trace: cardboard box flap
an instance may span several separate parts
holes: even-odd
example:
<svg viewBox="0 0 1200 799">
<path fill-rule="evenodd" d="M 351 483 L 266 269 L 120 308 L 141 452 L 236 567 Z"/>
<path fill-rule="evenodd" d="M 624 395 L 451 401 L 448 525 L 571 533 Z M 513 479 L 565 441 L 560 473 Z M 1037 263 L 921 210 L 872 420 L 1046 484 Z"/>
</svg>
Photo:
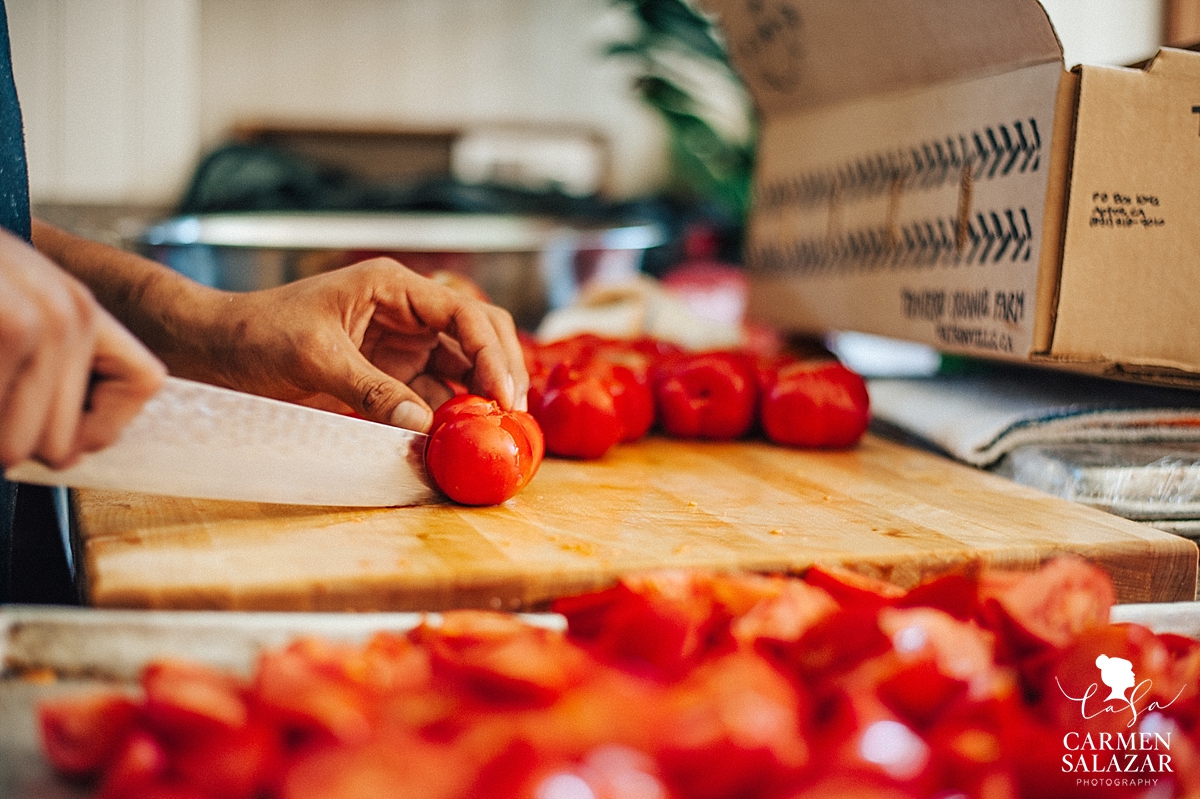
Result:
<svg viewBox="0 0 1200 799">
<path fill-rule="evenodd" d="M 759 110 L 768 114 L 796 112 L 948 81 L 970 79 L 1039 63 L 1062 62 L 1062 49 L 1048 18 L 1037 0 L 767 0 L 702 0 L 706 8 L 717 13 L 728 40 L 732 60 L 748 84 Z"/>
<path fill-rule="evenodd" d="M 1154 369 L 1200 372 L 1200 326 L 1197 322 L 1197 291 L 1200 279 L 1200 199 L 1195 188 L 1200 184 L 1200 92 L 1200 56 L 1180 50 L 1162 49 L 1144 70 L 1088 65 L 1081 67 L 1077 110 L 1078 126 L 1072 152 L 1072 186 L 1069 194 L 1055 329 L 1049 356 L 1059 361 L 1092 362 L 1099 365 L 1121 364 L 1125 373 Z"/>
</svg>

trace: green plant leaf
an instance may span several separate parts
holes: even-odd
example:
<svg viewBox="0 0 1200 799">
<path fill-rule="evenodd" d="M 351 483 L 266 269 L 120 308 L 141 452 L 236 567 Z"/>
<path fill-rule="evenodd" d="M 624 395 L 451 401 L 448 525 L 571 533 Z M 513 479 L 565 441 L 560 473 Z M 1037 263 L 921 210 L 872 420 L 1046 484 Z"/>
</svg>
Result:
<svg viewBox="0 0 1200 799">
<path fill-rule="evenodd" d="M 657 75 L 645 75 L 637 80 L 637 89 L 644 99 L 654 107 L 665 113 L 691 113 L 695 107 L 695 102 L 692 97 L 669 80 Z"/>
<path fill-rule="evenodd" d="M 643 0 L 637 4 L 637 12 L 648 28 L 657 34 L 678 42 L 706 57 L 721 61 L 725 60 L 725 51 L 712 34 L 712 27 L 710 23 L 680 0 Z"/>
<path fill-rule="evenodd" d="M 606 52 L 613 56 L 638 59 L 641 71 L 635 80 L 634 89 L 644 102 L 658 113 L 668 129 L 672 192 L 719 207 L 739 224 L 744 221 L 748 207 L 755 150 L 754 135 L 746 141 L 728 139 L 703 117 L 705 105 L 688 91 L 688 76 L 680 71 L 679 56 L 720 66 L 727 79 L 740 85 L 740 80 L 731 67 L 711 23 L 684 0 L 611 0 L 614 4 L 626 6 L 638 24 L 638 32 L 628 41 L 611 44 Z M 747 101 L 745 110 L 747 122 L 752 134 L 755 125 L 753 110 Z"/>
</svg>

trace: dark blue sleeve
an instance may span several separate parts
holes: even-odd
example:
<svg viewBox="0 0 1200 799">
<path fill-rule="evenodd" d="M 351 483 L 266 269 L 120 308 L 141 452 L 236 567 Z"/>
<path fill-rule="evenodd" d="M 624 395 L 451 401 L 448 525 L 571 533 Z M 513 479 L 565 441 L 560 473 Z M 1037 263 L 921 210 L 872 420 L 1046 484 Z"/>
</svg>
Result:
<svg viewBox="0 0 1200 799">
<path fill-rule="evenodd" d="M 31 228 L 26 160 L 22 119 L 13 76 L 6 11 L 2 0 L 0 0 L 0 225 L 28 241 L 31 237 Z M 16 494 L 16 486 L 0 478 L 0 603 L 9 599 L 11 581 L 12 528 Z"/>
<path fill-rule="evenodd" d="M 0 0 L 0 226 L 30 241 L 30 215 L 27 168 L 22 119 L 13 74 L 6 12 L 2 0 Z"/>
</svg>

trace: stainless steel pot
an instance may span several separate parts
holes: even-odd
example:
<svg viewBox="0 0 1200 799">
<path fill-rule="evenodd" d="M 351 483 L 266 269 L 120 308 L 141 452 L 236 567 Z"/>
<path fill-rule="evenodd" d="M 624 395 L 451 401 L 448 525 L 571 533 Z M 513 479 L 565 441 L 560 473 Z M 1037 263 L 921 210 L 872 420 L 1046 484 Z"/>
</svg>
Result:
<svg viewBox="0 0 1200 799">
<path fill-rule="evenodd" d="M 202 283 L 234 291 L 267 288 L 379 255 L 391 256 L 424 275 L 441 269 L 466 277 L 482 288 L 494 302 L 510 311 L 520 328 L 533 329 L 548 310 L 568 305 L 583 286 L 594 281 L 619 281 L 640 272 L 644 250 L 664 243 L 664 232 L 655 224 L 608 227 L 573 226 L 542 217 L 438 213 L 348 213 L 289 212 L 215 214 L 174 218 L 149 227 L 135 244 L 145 254 Z"/>
</svg>

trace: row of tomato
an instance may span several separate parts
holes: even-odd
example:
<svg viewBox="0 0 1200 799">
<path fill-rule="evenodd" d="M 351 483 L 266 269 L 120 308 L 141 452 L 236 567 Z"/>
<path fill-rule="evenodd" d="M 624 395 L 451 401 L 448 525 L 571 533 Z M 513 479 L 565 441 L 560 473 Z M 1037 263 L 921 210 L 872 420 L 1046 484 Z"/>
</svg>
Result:
<svg viewBox="0 0 1200 799">
<path fill-rule="evenodd" d="M 39 708 L 45 755 L 63 774 L 95 782 L 100 799 L 460 799 L 772 799 L 949 797 L 1194 796 L 1200 787 L 1197 735 L 1200 713 L 1200 642 L 1106 621 L 1115 595 L 1106 574 L 1079 560 L 1059 560 L 1034 573 L 952 573 L 908 591 L 829 569 L 811 568 L 804 580 L 774 576 L 663 573 L 631 578 L 606 591 L 560 600 L 554 607 L 567 618 L 566 634 L 499 613 L 456 611 L 406 634 L 379 634 L 363 646 L 308 638 L 262 655 L 250 680 L 188 662 L 160 661 L 145 669 L 137 696 L 115 691 L 49 700 Z M 1141 682 L 1118 700 L 1097 692 L 1099 658 L 1124 659 Z"/>
<path fill-rule="evenodd" d="M 530 374 L 529 410 L 542 426 L 548 452 L 564 457 L 592 459 L 601 457 L 616 444 L 641 439 L 655 424 L 664 434 L 681 439 L 735 440 L 759 429 L 774 443 L 807 448 L 845 448 L 857 442 L 868 426 L 868 393 L 861 377 L 834 360 L 805 360 L 788 356 L 760 356 L 745 350 L 689 352 L 661 340 L 618 341 L 587 334 L 548 344 L 525 339 L 526 361 Z"/>
<path fill-rule="evenodd" d="M 534 476 L 545 454 L 584 460 L 600 459 L 617 444 L 637 441 L 655 427 L 666 435 L 682 439 L 735 440 L 759 430 L 768 440 L 782 445 L 809 448 L 846 448 L 858 442 L 869 423 L 869 399 L 863 378 L 833 359 L 809 360 L 786 356 L 760 356 L 747 351 L 689 352 L 660 340 L 619 341 L 584 334 L 548 345 L 525 337 L 523 344 L 531 382 L 528 398 L 529 413 L 503 410 L 495 402 L 469 395 L 457 395 L 436 411 L 425 456 L 429 474 L 445 494 L 460 504 L 496 505 L 512 496 Z"/>
</svg>

